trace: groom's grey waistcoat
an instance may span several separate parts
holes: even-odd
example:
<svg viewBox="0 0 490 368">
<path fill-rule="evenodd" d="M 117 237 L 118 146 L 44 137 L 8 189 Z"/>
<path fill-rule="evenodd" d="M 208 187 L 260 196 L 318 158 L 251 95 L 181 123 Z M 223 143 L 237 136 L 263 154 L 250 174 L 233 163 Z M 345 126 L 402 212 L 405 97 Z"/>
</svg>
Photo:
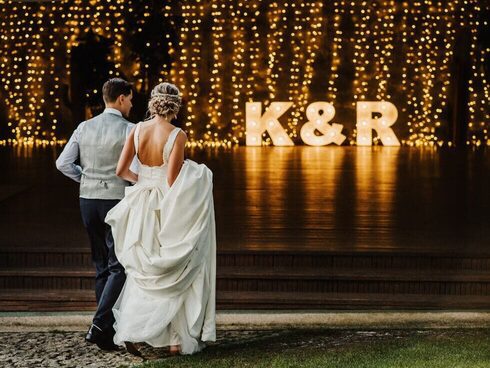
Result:
<svg viewBox="0 0 490 368">
<path fill-rule="evenodd" d="M 80 155 L 80 164 L 82 168 L 82 173 L 80 187 L 80 197 L 90 199 L 123 199 L 125 187 L 130 184 L 116 176 L 116 169 L 118 161 L 126 139 L 126 134 L 129 122 L 122 117 L 111 113 L 103 113 L 93 118 L 86 121 L 83 127 L 79 143 Z"/>
</svg>

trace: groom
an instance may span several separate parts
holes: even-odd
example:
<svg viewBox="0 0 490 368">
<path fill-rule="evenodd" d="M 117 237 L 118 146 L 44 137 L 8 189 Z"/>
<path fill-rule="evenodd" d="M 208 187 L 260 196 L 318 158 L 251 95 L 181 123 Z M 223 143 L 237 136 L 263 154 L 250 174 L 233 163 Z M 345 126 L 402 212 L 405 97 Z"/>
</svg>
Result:
<svg viewBox="0 0 490 368">
<path fill-rule="evenodd" d="M 113 342 L 114 330 L 113 326 L 114 320 L 112 309 L 125 282 L 125 270 L 116 258 L 113 239 L 110 226 L 104 222 L 107 212 L 117 204 L 124 196 L 125 187 L 130 184 L 116 176 L 117 163 L 126 139 L 134 125 L 125 119 L 129 114 L 132 107 L 132 91 L 131 84 L 121 78 L 112 78 L 103 85 L 103 97 L 106 109 L 101 114 L 78 125 L 56 162 L 57 169 L 70 178 L 80 183 L 80 207 L 82 220 L 90 238 L 92 258 L 96 268 L 96 281 L 95 288 L 97 307 L 92 324 L 86 336 L 86 341 L 97 344 L 102 350 L 116 350 L 117 346 Z M 75 164 L 78 159 L 80 165 Z"/>
</svg>

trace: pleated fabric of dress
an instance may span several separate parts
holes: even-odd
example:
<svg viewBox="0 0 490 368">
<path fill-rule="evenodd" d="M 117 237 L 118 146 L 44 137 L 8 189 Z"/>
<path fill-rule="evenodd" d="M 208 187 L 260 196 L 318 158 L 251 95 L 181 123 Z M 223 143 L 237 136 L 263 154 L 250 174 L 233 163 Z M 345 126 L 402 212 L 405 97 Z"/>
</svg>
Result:
<svg viewBox="0 0 490 368">
<path fill-rule="evenodd" d="M 206 166 L 185 158 L 177 178 L 170 188 L 167 181 L 167 162 L 180 128 L 174 128 L 167 139 L 163 152 L 164 162 L 163 166 L 148 166 L 141 164 L 137 184 L 126 188 L 125 196 L 107 215 L 105 220 L 112 228 L 116 255 L 126 271 L 127 278 L 123 289 L 113 309 L 116 322 L 114 342 L 122 346 L 124 341 L 145 342 L 155 347 L 180 344 L 182 354 L 191 354 L 199 351 L 205 346 L 204 341 L 216 341 L 215 314 L 216 254 L 216 236 L 213 194 L 212 171 Z M 140 123 L 135 130 L 135 147 L 138 154 Z"/>
</svg>

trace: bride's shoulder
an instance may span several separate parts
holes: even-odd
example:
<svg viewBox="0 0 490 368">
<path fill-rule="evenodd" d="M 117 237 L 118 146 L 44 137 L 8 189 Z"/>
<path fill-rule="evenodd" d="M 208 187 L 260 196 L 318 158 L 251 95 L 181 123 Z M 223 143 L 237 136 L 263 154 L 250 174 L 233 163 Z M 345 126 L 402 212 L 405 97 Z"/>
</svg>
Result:
<svg viewBox="0 0 490 368">
<path fill-rule="evenodd" d="M 180 136 L 181 138 L 179 139 L 183 139 L 187 140 L 187 136 L 186 132 L 182 129 L 178 127 L 177 126 L 178 131 L 177 133 L 177 137 L 176 137 L 178 140 Z"/>
<path fill-rule="evenodd" d="M 180 128 L 177 129 L 177 134 L 174 135 L 174 145 L 180 147 L 184 148 L 186 146 L 187 140 L 187 134 Z"/>
</svg>

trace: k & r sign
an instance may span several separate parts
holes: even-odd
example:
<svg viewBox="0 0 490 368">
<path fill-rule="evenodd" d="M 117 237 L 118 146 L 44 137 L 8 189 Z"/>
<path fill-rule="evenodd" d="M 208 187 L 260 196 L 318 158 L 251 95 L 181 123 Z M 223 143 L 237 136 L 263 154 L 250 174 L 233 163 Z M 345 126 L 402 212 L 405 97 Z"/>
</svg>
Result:
<svg viewBox="0 0 490 368">
<path fill-rule="evenodd" d="M 363 101 L 356 104 L 357 145 L 364 146 L 372 146 L 372 131 L 375 130 L 384 146 L 399 146 L 400 143 L 391 127 L 396 122 L 398 115 L 397 109 L 392 103 L 385 101 Z M 272 102 L 266 111 L 262 115 L 262 102 L 247 102 L 246 107 L 246 145 L 259 147 L 262 143 L 262 134 L 267 131 L 274 145 L 281 146 L 293 146 L 293 142 L 284 129 L 278 119 L 292 106 L 293 102 Z M 333 143 L 341 145 L 347 137 L 342 132 L 343 125 L 334 123 L 330 124 L 335 114 L 335 108 L 331 103 L 321 101 L 311 103 L 306 110 L 306 116 L 308 120 L 301 128 L 300 135 L 303 141 L 308 145 L 317 146 L 327 145 Z M 373 117 L 374 112 L 381 116 Z M 316 129 L 320 134 L 315 134 Z"/>
</svg>

